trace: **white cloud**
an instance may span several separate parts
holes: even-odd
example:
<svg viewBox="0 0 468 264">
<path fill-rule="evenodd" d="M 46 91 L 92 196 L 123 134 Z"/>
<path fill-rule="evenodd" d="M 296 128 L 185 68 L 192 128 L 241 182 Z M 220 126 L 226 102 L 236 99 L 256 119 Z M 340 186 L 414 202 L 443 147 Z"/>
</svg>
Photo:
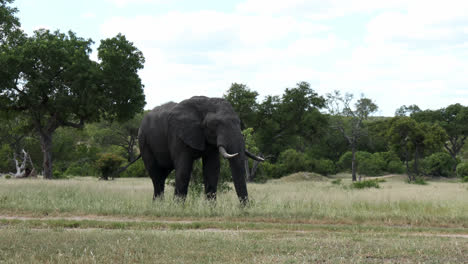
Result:
<svg viewBox="0 0 468 264">
<path fill-rule="evenodd" d="M 354 93 L 356 97 L 363 93 L 376 101 L 384 115 L 392 115 L 395 109 L 404 104 L 418 104 L 422 108 L 438 108 L 457 102 L 468 104 L 464 85 L 468 82 L 468 77 L 465 72 L 468 67 L 468 59 L 466 30 L 468 26 L 466 17 L 461 10 L 468 10 L 465 3 L 431 1 L 375 1 L 367 0 L 347 1 L 343 0 L 313 1 L 300 0 L 282 1 L 248 0 L 236 6 L 235 11 L 230 13 L 206 10 L 189 12 L 173 11 L 157 16 L 113 17 L 100 27 L 106 38 L 122 32 L 142 50 L 146 58 L 145 69 L 141 72 L 149 108 L 168 101 L 179 101 L 194 95 L 222 96 L 232 82 L 245 83 L 260 93 L 260 97 L 273 94 L 280 95 L 286 87 L 293 87 L 299 81 L 309 81 L 321 95 L 337 89 Z M 346 27 L 345 23 L 364 12 L 368 23 L 362 28 Z M 129 3 L 130 0 L 115 1 L 121 4 Z M 352 31 L 344 35 L 340 28 Z"/>
<path fill-rule="evenodd" d="M 106 1 L 111 3 L 119 7 L 124 7 L 130 4 L 134 4 L 149 3 L 158 3 L 162 1 L 160 0 L 106 0 Z"/>
</svg>

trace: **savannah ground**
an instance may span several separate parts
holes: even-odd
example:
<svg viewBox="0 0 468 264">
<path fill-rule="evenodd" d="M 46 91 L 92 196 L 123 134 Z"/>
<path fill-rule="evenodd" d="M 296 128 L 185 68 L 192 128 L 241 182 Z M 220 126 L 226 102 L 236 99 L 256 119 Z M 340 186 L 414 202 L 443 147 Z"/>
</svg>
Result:
<svg viewBox="0 0 468 264">
<path fill-rule="evenodd" d="M 165 199 L 153 202 L 151 179 L 119 179 L 112 181 L 99 181 L 95 178 L 78 178 L 52 181 L 0 179 L 0 263 L 94 263 L 329 263 L 468 263 L 468 184 L 455 181 L 429 181 L 428 185 L 406 184 L 404 176 L 385 177 L 386 182 L 380 183 L 381 188 L 360 190 L 350 188 L 349 176 L 345 175 L 340 184 L 333 184 L 332 180 L 317 176 L 298 174 L 263 184 L 248 184 L 251 204 L 244 208 L 240 207 L 234 191 L 219 194 L 216 204 L 191 193 L 185 203 L 174 202 L 172 186 L 167 186 Z"/>
</svg>

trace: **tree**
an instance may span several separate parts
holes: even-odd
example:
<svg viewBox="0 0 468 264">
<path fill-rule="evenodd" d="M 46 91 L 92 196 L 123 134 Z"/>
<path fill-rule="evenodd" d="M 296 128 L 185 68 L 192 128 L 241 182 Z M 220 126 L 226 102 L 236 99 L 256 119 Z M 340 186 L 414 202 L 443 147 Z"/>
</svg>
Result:
<svg viewBox="0 0 468 264">
<path fill-rule="evenodd" d="M 258 105 L 256 101 L 258 93 L 249 89 L 245 84 L 232 83 L 231 86 L 223 96 L 223 98 L 230 102 L 236 112 L 241 120 L 243 129 L 253 126 L 255 121 L 255 113 L 257 109 Z"/>
<path fill-rule="evenodd" d="M 439 126 L 435 124 L 420 123 L 409 117 L 395 117 L 388 131 L 388 137 L 391 145 L 395 152 L 400 153 L 403 155 L 405 161 L 406 169 L 410 181 L 415 180 L 415 176 L 419 174 L 419 159 L 423 157 L 426 153 L 424 152 L 438 152 L 442 147 L 442 145 L 446 138 L 445 131 Z M 409 160 L 412 155 L 414 163 L 413 166 L 413 173 L 411 173 L 409 166 Z"/>
<path fill-rule="evenodd" d="M 13 44 L 16 38 L 22 35 L 20 28 L 20 24 L 19 19 L 14 14 L 17 13 L 18 9 L 10 6 L 8 6 L 14 2 L 14 0 L 0 0 L 0 46 L 8 45 L 13 42 Z"/>
<path fill-rule="evenodd" d="M 457 103 L 448 106 L 448 107 L 433 111 L 431 110 L 427 110 L 411 114 L 411 117 L 420 122 L 435 123 L 439 124 L 446 132 L 448 137 L 448 142 L 443 143 L 445 148 L 455 162 L 452 168 L 453 172 L 456 172 L 457 157 L 463 147 L 468 136 L 468 107 L 462 105 Z"/>
<path fill-rule="evenodd" d="M 38 30 L 22 44 L 14 47 L 5 48 L 0 57 L 0 61 L 6 62 L 5 67 L 0 69 L 0 110 L 20 112 L 28 116 L 30 122 L 40 137 L 43 156 L 44 177 L 48 179 L 52 178 L 52 137 L 57 128 L 62 127 L 83 128 L 85 122 L 97 121 L 101 118 L 123 121 L 132 117 L 136 112 L 140 112 L 145 103 L 141 80 L 136 72 L 143 67 L 144 59 L 142 53 L 120 34 L 113 38 L 101 41 L 98 51 L 99 62 L 95 62 L 90 59 L 92 40 L 80 38 L 70 31 L 67 35 L 56 31 L 52 33 L 47 30 Z"/>
<path fill-rule="evenodd" d="M 395 116 L 408 116 L 413 114 L 416 113 L 420 112 L 421 110 L 417 105 L 413 104 L 408 106 L 404 105 L 399 108 L 395 111 Z"/>
<path fill-rule="evenodd" d="M 356 154 L 358 143 L 361 137 L 367 134 L 364 125 L 364 121 L 373 113 L 377 111 L 378 107 L 371 99 L 361 97 L 355 104 L 355 111 L 351 107 L 351 103 L 354 95 L 346 93 L 343 97 L 338 90 L 331 94 L 327 94 L 327 108 L 332 117 L 331 123 L 331 127 L 341 132 L 341 134 L 345 137 L 352 152 L 352 160 L 351 164 L 352 168 L 352 180 L 357 181 L 356 174 L 357 169 L 356 164 Z"/>
<path fill-rule="evenodd" d="M 307 82 L 301 82 L 294 88 L 287 88 L 282 96 L 267 96 L 263 102 L 258 107 L 257 119 L 253 128 L 256 133 L 256 138 L 261 149 L 277 158 L 280 152 L 292 147 L 304 147 L 303 140 L 311 141 L 319 132 L 321 127 L 325 125 L 327 120 L 318 110 L 325 106 L 325 99 L 317 94 Z"/>
</svg>

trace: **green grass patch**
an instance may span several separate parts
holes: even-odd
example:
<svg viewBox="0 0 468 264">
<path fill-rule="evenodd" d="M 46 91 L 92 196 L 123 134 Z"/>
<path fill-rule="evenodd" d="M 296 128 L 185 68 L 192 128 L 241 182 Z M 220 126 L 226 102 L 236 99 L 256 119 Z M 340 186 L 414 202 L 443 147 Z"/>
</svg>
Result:
<svg viewBox="0 0 468 264">
<path fill-rule="evenodd" d="M 207 230 L 145 230 L 59 229 L 37 229 L 8 228 L 0 230 L 0 262 L 11 263 L 175 263 L 425 263 L 463 263 L 466 259 L 467 240 L 463 238 L 451 238 L 422 235 L 410 235 L 387 233 L 334 232 L 324 231 L 307 232 L 269 231 L 241 231 L 231 230 L 227 231 Z"/>
<path fill-rule="evenodd" d="M 357 181 L 352 183 L 351 187 L 355 189 L 375 188 L 380 188 L 379 181 L 380 180 L 364 180 L 362 181 Z"/>
</svg>

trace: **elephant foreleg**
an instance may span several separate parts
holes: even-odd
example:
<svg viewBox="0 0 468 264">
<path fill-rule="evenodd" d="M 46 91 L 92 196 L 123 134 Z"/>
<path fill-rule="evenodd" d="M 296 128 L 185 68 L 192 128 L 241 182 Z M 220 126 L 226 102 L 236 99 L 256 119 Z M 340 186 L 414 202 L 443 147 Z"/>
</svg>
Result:
<svg viewBox="0 0 468 264">
<path fill-rule="evenodd" d="M 207 199 L 211 199 L 215 200 L 216 198 L 217 186 L 220 173 L 220 166 L 219 153 L 216 147 L 211 150 L 209 150 L 202 156 L 203 168 L 203 173 L 205 189 L 205 192 Z"/>
</svg>

